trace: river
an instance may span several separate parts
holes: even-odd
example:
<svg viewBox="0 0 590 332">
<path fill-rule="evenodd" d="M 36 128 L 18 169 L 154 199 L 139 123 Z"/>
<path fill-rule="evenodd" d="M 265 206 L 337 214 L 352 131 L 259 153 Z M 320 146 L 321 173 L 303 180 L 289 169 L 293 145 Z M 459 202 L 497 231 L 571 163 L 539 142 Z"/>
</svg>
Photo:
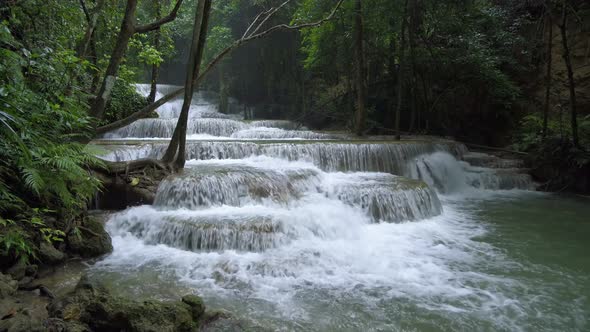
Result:
<svg viewBox="0 0 590 332">
<path fill-rule="evenodd" d="M 223 308 L 273 331 L 582 331 L 590 329 L 590 240 L 590 203 L 589 199 L 534 192 L 535 185 L 518 161 L 470 152 L 461 144 L 446 140 L 414 139 L 394 143 L 385 139 L 357 140 L 342 135 L 312 132 L 285 121 L 248 122 L 216 113 L 214 105 L 198 94 L 191 111 L 186 171 L 161 183 L 153 206 L 132 207 L 111 216 L 106 227 L 113 238 L 114 252 L 89 268 L 90 276 L 103 282 L 120 293 L 136 298 L 176 299 L 187 292 L 202 295 L 209 308 Z M 162 154 L 179 109 L 179 100 L 159 109 L 160 119 L 146 119 L 105 136 L 109 152 L 102 157 L 115 161 Z"/>
</svg>

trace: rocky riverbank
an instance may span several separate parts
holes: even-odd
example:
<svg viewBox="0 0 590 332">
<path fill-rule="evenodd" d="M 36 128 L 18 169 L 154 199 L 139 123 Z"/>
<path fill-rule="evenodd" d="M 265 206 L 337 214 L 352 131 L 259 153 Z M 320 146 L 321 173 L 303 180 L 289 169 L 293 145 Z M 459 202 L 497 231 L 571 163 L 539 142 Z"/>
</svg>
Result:
<svg viewBox="0 0 590 332">
<path fill-rule="evenodd" d="M 94 216 L 86 219 L 75 234 L 69 234 L 62 245 L 56 247 L 48 243 L 40 243 L 37 264 L 18 262 L 0 272 L 0 332 L 59 331 L 67 332 L 90 331 L 256 331 L 264 330 L 248 322 L 234 318 L 228 311 L 207 311 L 201 298 L 194 294 L 187 294 L 177 301 L 135 300 L 112 294 L 107 287 L 88 278 L 84 271 L 93 260 L 112 251 L 111 239 L 104 227 L 104 218 Z"/>
</svg>

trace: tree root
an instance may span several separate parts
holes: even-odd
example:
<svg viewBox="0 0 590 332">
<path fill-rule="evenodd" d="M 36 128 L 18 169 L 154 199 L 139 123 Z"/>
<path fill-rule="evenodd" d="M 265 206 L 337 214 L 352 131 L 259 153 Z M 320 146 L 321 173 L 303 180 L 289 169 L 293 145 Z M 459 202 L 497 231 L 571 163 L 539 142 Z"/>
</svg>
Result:
<svg viewBox="0 0 590 332">
<path fill-rule="evenodd" d="M 172 166 L 157 159 L 146 158 L 144 159 L 139 159 L 130 161 L 120 162 L 115 162 L 105 161 L 106 168 L 97 171 L 113 175 L 123 173 L 127 175 L 131 172 L 144 169 L 148 167 L 153 167 L 156 169 L 162 170 L 166 172 L 172 172 L 173 168 Z"/>
</svg>

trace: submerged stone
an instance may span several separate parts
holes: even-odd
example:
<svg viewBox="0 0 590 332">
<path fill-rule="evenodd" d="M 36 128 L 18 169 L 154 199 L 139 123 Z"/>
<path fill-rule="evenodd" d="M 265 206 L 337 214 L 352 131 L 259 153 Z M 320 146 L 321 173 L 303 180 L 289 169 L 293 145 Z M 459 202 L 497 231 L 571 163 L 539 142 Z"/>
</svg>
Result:
<svg viewBox="0 0 590 332">
<path fill-rule="evenodd" d="M 187 304 L 190 306 L 193 319 L 197 320 L 201 318 L 205 312 L 205 305 L 203 301 L 199 296 L 193 295 L 187 295 L 183 297 L 182 298 L 182 302 Z"/>
</svg>

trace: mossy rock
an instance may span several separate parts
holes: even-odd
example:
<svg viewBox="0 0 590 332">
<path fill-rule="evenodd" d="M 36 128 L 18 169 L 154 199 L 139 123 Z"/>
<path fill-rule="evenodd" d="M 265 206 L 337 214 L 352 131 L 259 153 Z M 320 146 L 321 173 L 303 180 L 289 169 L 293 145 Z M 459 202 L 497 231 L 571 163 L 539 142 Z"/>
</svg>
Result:
<svg viewBox="0 0 590 332">
<path fill-rule="evenodd" d="M 94 218 L 88 217 L 79 229 L 79 233 L 70 232 L 67 237 L 68 250 L 83 257 L 97 257 L 112 252 L 113 249 L 110 236 L 106 231 L 103 224 Z"/>
<path fill-rule="evenodd" d="M 15 280 L 9 275 L 7 275 L 0 273 L 0 299 L 3 299 L 12 296 L 16 293 L 18 285 L 18 282 Z"/>
<path fill-rule="evenodd" d="M 0 320 L 0 331 L 15 332 L 43 332 L 48 331 L 43 325 L 41 320 L 35 319 L 25 310 L 20 311 L 15 313 L 11 318 L 5 319 Z"/>
<path fill-rule="evenodd" d="M 111 295 L 103 286 L 90 282 L 84 276 L 73 293 L 52 302 L 48 307 L 50 317 L 60 319 L 66 322 L 79 322 L 87 326 L 90 330 L 103 331 L 195 331 L 198 325 L 198 321 L 204 313 L 205 308 L 200 298 L 196 296 L 185 296 L 182 301 L 135 301 L 127 298 Z"/>
<path fill-rule="evenodd" d="M 182 298 L 182 302 L 186 304 L 191 308 L 191 312 L 192 316 L 195 320 L 197 320 L 201 318 L 205 312 L 205 305 L 203 301 L 199 296 L 193 295 L 187 295 Z"/>
<path fill-rule="evenodd" d="M 60 262 L 65 259 L 65 254 L 57 249 L 51 244 L 43 240 L 39 246 L 39 252 L 38 256 L 41 262 L 48 264 L 55 264 Z"/>
</svg>

